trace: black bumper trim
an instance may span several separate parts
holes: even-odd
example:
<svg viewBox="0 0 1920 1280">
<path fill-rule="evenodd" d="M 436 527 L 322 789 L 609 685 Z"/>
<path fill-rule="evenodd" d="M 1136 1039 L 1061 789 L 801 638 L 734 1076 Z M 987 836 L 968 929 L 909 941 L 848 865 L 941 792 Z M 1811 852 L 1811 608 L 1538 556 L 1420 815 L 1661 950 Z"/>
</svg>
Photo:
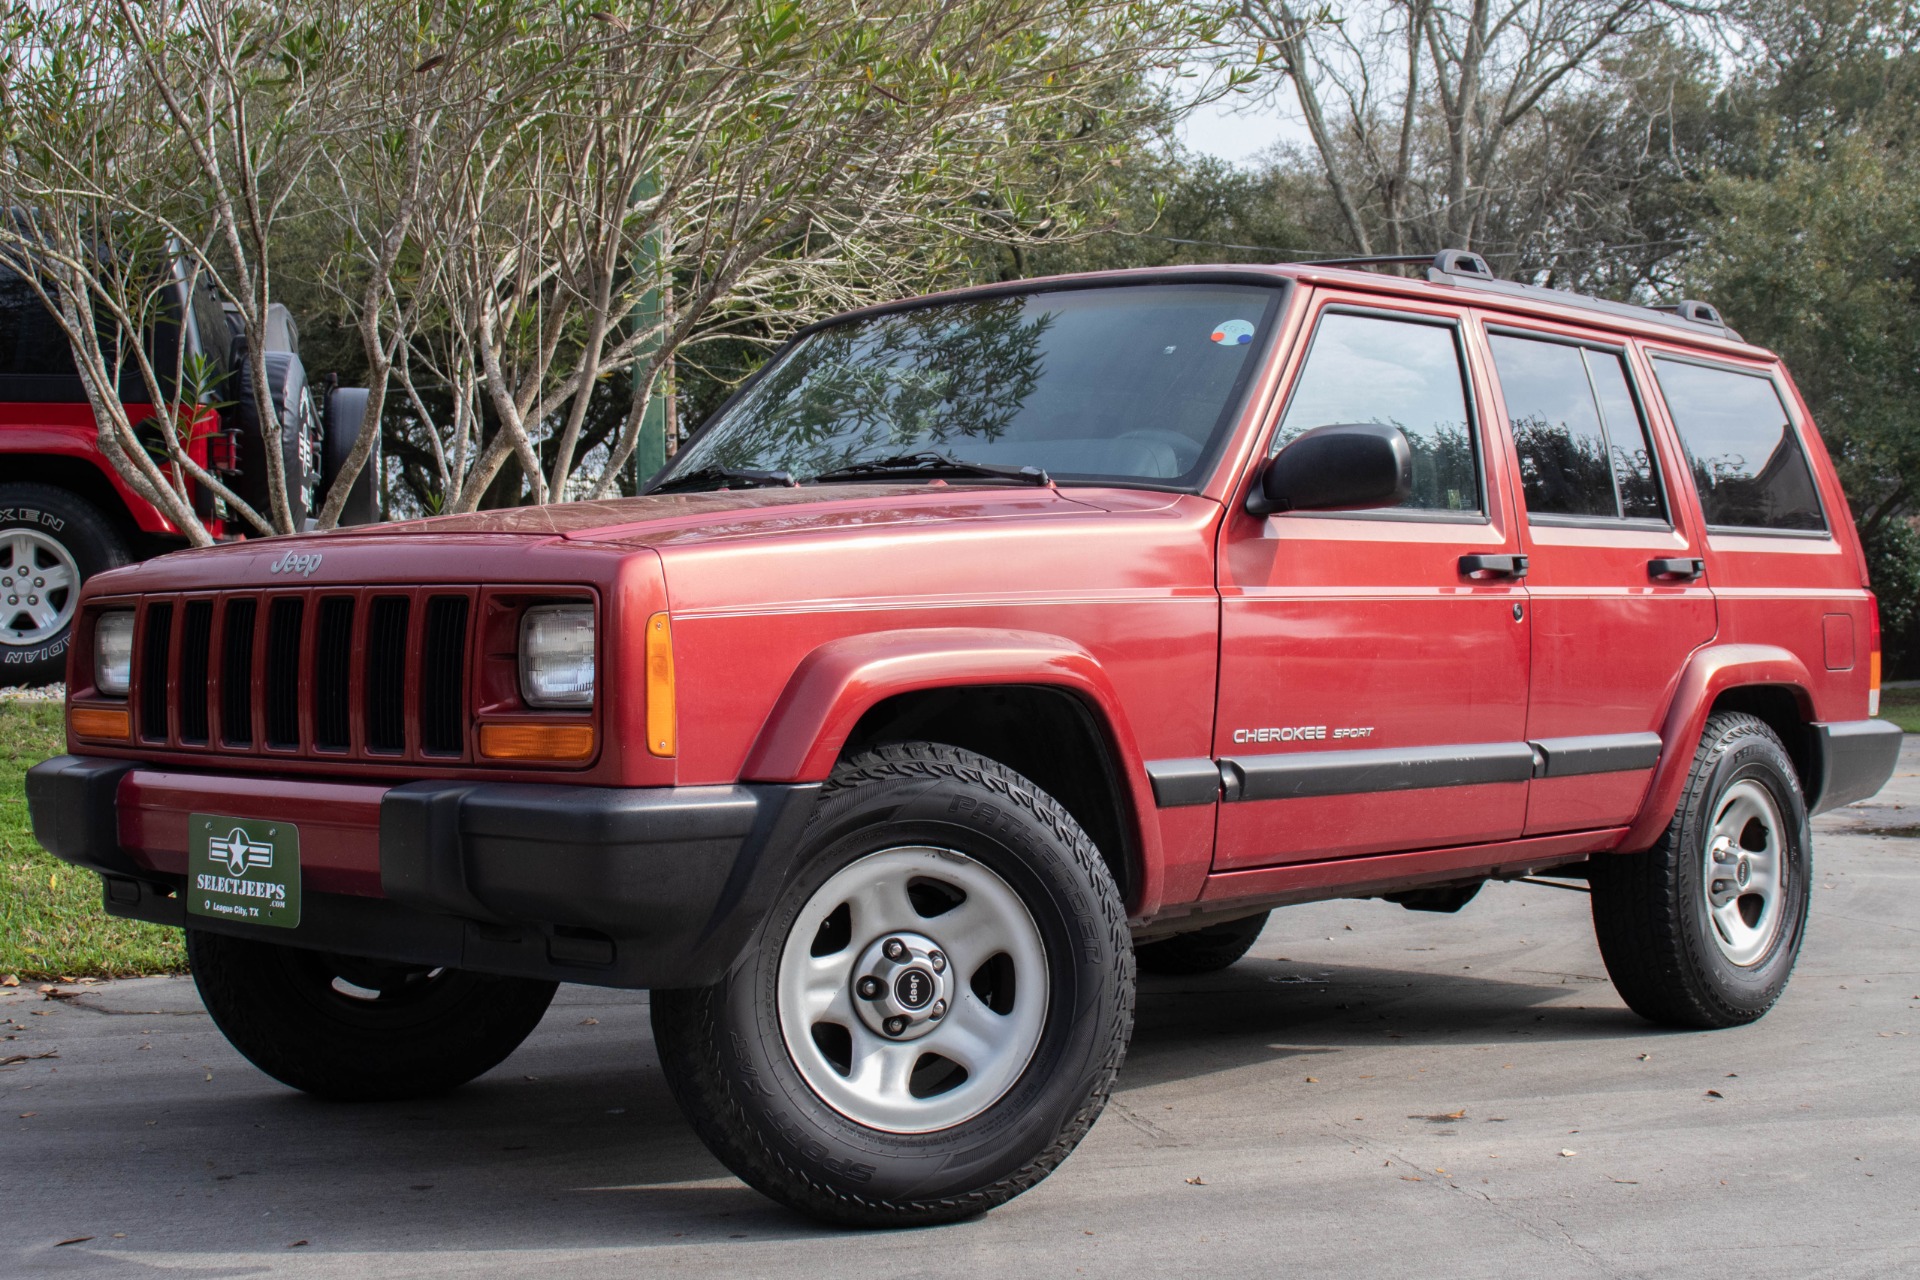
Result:
<svg viewBox="0 0 1920 1280">
<path fill-rule="evenodd" d="M 1817 792 L 1809 797 L 1809 814 L 1822 813 L 1873 796 L 1888 782 L 1896 766 L 1904 735 L 1899 726 L 1882 719 L 1812 724 L 1817 757 Z"/>
<path fill-rule="evenodd" d="M 285 931 L 195 916 L 191 926 L 291 945 L 397 961 L 634 988 L 706 985 L 724 974 L 774 901 L 820 785 L 762 784 L 688 788 L 635 788 L 424 782 L 392 787 L 382 800 L 380 841 L 384 900 L 307 893 L 300 928 Z M 104 875 L 106 909 L 116 915 L 178 926 L 187 924 L 177 879 L 141 868 L 118 846 L 114 795 L 128 762 L 59 757 L 29 771 L 29 802 L 37 837 L 58 857 Z"/>
</svg>

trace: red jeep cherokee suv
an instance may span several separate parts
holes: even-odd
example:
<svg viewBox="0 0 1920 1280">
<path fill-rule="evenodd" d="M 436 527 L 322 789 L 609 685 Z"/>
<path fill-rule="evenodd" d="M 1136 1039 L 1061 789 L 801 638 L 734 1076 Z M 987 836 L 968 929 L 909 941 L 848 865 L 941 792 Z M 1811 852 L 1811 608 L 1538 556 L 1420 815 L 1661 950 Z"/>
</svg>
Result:
<svg viewBox="0 0 1920 1280">
<path fill-rule="evenodd" d="M 1666 313 L 1499 282 L 1470 254 L 1446 253 L 1417 281 L 1324 265 L 1115 273 L 967 290 L 848 315 L 805 331 L 709 421 L 644 497 L 438 519 L 182 553 L 105 574 L 86 586 L 69 674 L 69 750 L 28 777 L 35 833 L 56 855 L 101 874 L 109 913 L 184 927 L 194 976 L 215 1023 L 263 1071 L 311 1093 L 371 1100 L 443 1091 L 497 1065 L 537 1024 L 559 981 L 652 989 L 652 1022 L 669 1083 L 701 1137 L 740 1177 L 785 1203 L 841 1223 L 926 1223 L 978 1213 L 1035 1184 L 1081 1140 L 1105 1102 L 1129 1036 L 1136 969 L 1193 973 L 1233 963 L 1276 905 L 1351 895 L 1452 912 L 1486 881 L 1552 870 L 1589 880 L 1600 950 L 1626 1003 L 1658 1023 L 1704 1029 L 1753 1021 L 1779 997 L 1804 936 L 1811 869 L 1808 815 L 1873 794 L 1890 775 L 1901 736 L 1876 714 L 1877 610 L 1835 471 L 1785 370 L 1695 302 Z"/>
</svg>

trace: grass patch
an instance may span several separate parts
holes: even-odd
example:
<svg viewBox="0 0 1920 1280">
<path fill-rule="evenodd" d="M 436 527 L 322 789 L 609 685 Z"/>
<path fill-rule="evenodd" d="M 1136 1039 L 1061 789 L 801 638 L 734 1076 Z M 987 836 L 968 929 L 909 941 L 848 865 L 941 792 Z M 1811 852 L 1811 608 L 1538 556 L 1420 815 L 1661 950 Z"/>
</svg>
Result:
<svg viewBox="0 0 1920 1280">
<path fill-rule="evenodd" d="M 1911 734 L 1920 734 L 1920 688 L 1882 689 L 1880 709 L 1880 716 L 1899 725 L 1904 732 Z"/>
<path fill-rule="evenodd" d="M 57 860 L 41 848 L 32 836 L 24 794 L 24 773 L 32 765 L 63 750 L 62 707 L 59 703 L 0 702 L 0 975 L 14 974 L 23 979 L 47 977 L 104 977 L 183 972 L 186 967 L 181 933 L 176 930 L 109 917 L 103 910 L 99 877 Z"/>
</svg>

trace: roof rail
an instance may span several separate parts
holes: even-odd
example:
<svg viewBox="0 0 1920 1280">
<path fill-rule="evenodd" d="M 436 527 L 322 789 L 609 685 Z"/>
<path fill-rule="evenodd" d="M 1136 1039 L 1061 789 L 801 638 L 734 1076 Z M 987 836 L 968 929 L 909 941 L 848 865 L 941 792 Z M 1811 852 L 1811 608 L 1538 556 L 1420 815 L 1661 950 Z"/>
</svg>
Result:
<svg viewBox="0 0 1920 1280">
<path fill-rule="evenodd" d="M 1499 280 L 1482 256 L 1467 250 L 1447 249 L 1434 254 L 1364 256 L 1294 264 L 1306 267 L 1346 267 L 1426 264 L 1429 282 L 1473 288 L 1510 296 L 1525 297 L 1645 321 L 1651 321 L 1738 342 L 1743 340 L 1711 304 L 1688 298 L 1677 303 L 1646 306 L 1605 300 L 1565 290 Z"/>
</svg>

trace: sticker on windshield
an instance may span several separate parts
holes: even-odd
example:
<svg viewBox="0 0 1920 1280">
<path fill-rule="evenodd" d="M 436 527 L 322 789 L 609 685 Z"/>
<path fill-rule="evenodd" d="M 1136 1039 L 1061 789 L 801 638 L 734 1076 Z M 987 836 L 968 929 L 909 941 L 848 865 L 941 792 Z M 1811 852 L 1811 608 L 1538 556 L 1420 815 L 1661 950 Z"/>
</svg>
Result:
<svg viewBox="0 0 1920 1280">
<path fill-rule="evenodd" d="M 1240 318 L 1220 323 L 1211 334 L 1211 339 L 1214 343 L 1225 346 L 1247 345 L 1251 343 L 1254 331 L 1253 324 Z"/>
</svg>

